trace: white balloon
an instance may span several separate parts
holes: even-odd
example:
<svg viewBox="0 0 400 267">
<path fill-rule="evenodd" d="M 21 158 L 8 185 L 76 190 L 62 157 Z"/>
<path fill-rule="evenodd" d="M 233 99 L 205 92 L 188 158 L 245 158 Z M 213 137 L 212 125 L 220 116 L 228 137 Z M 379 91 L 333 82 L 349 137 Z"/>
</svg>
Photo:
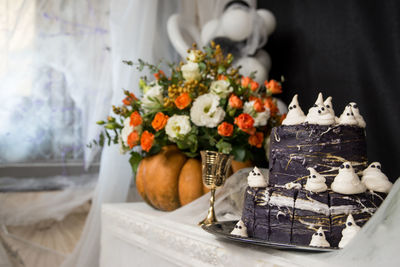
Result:
<svg viewBox="0 0 400 267">
<path fill-rule="evenodd" d="M 252 19 L 248 11 L 241 9 L 228 9 L 223 15 L 221 19 L 221 25 L 223 32 L 225 36 L 233 41 L 243 41 L 251 35 L 253 29 L 252 24 Z"/>
</svg>

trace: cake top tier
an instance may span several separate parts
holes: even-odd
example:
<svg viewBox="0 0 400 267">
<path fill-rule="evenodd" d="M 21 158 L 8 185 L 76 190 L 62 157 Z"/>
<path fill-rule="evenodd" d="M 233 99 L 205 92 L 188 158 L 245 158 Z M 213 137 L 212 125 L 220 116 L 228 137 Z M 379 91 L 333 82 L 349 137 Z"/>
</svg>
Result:
<svg viewBox="0 0 400 267">
<path fill-rule="evenodd" d="M 324 101 L 322 93 L 319 93 L 318 97 L 314 105 L 309 110 L 307 115 L 305 115 L 300 106 L 298 100 L 298 95 L 296 94 L 289 105 L 289 111 L 285 120 L 281 123 L 284 125 L 296 125 L 304 123 L 320 125 L 352 125 L 360 127 L 365 128 L 366 124 L 363 118 L 360 114 L 357 104 L 354 102 L 350 102 L 345 108 L 343 112 L 340 117 L 336 117 L 332 104 L 332 97 L 328 97 Z"/>
</svg>

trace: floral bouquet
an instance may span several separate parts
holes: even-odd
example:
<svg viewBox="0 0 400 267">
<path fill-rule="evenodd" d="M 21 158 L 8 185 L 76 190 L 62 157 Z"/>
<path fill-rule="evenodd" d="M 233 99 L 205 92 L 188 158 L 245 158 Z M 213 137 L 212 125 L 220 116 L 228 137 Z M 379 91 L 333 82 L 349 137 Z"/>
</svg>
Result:
<svg viewBox="0 0 400 267">
<path fill-rule="evenodd" d="M 164 145 L 174 144 L 189 157 L 198 157 L 200 150 L 211 150 L 234 155 L 236 161 L 253 160 L 258 155 L 265 159 L 264 143 L 271 128 L 280 124 L 284 116 L 279 113 L 276 101 L 271 95 L 282 93 L 281 84 L 274 80 L 267 81 L 261 86 L 250 77 L 244 77 L 239 73 L 239 69 L 231 66 L 233 58 L 231 54 L 225 56 L 218 45 L 212 44 L 202 50 L 197 49 L 195 45 L 188 52 L 187 63 L 169 64 L 170 76 L 166 75 L 158 66 L 152 65 L 139 60 L 137 67 L 140 72 L 147 67 L 155 77 L 151 81 L 146 77 L 141 78 L 139 85 L 142 95 L 141 99 L 137 98 L 134 94 L 128 91 L 124 92 L 126 96 L 120 107 L 113 106 L 113 111 L 117 116 L 109 116 L 107 120 L 97 122 L 105 127 L 96 143 L 103 145 L 106 141 L 120 144 L 121 153 L 130 152 L 131 156 L 130 162 L 135 173 L 140 160 L 144 157 L 158 153 Z M 130 61 L 123 61 L 129 65 L 136 65 Z M 141 150 L 135 148 L 140 146 Z"/>
</svg>

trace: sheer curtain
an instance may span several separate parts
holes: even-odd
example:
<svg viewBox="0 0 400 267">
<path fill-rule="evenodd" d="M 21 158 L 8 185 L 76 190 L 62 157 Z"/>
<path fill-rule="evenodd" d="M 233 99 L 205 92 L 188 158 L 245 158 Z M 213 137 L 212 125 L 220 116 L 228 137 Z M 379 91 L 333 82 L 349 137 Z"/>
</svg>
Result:
<svg viewBox="0 0 400 267">
<path fill-rule="evenodd" d="M 123 64 L 121 60 L 131 60 L 136 61 L 140 58 L 149 62 L 156 62 L 160 59 L 172 60 L 175 53 L 169 45 L 165 29 L 166 21 L 171 13 L 177 12 L 177 2 L 152 0 L 148 1 L 133 1 L 113 0 L 110 4 L 110 20 L 111 42 L 113 87 L 112 104 L 119 105 L 123 97 L 122 88 L 132 90 L 136 95 L 140 95 L 138 89 L 138 81 L 142 73 L 138 73 L 134 68 Z M 132 178 L 132 174 L 127 155 L 120 155 L 118 146 L 112 146 L 103 148 L 99 179 L 91 209 L 80 240 L 73 254 L 64 262 L 63 267 L 72 266 L 98 266 L 99 257 L 100 223 L 100 209 L 102 203 L 119 202 L 125 202 Z"/>
</svg>

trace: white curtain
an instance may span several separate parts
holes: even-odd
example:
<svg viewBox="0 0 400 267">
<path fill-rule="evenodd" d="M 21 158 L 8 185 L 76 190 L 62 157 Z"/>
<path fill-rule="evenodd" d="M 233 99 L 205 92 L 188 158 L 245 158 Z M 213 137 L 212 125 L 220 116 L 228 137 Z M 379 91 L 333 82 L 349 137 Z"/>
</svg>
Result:
<svg viewBox="0 0 400 267">
<path fill-rule="evenodd" d="M 132 90 L 136 95 L 140 95 L 138 89 L 138 80 L 143 73 L 139 73 L 135 68 L 123 64 L 121 60 L 131 60 L 136 61 L 140 58 L 149 62 L 156 62 L 161 59 L 173 60 L 175 53 L 169 44 L 165 29 L 167 17 L 177 11 L 177 1 L 160 1 L 156 0 L 136 1 L 111 0 L 110 19 L 113 89 L 112 104 L 119 105 L 124 97 L 122 88 Z M 105 147 L 102 154 L 99 180 L 91 209 L 80 240 L 74 252 L 62 266 L 67 267 L 83 266 L 87 267 L 98 266 L 100 247 L 99 249 L 100 235 L 100 211 L 102 203 L 119 202 L 124 202 L 133 176 L 128 161 L 128 155 L 120 155 L 118 146 Z"/>
</svg>

